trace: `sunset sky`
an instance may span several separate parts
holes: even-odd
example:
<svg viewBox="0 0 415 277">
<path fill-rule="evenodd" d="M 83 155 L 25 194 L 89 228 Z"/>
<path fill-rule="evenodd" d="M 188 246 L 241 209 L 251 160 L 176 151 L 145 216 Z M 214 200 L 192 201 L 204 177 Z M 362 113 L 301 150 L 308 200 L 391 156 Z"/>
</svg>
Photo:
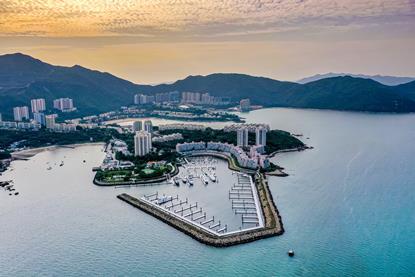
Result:
<svg viewBox="0 0 415 277">
<path fill-rule="evenodd" d="M 183 78 L 188 75 L 207 74 L 217 72 L 236 72 L 270 77 L 282 80 L 296 80 L 309 75 L 330 72 L 341 72 L 409 76 L 415 76 L 415 0 L 369 0 L 365 1 L 351 0 L 175 0 L 102 1 L 82 0 L 0 0 L 0 54 L 22 52 L 50 63 L 69 66 L 79 64 L 89 68 L 106 71 L 138 83 L 158 83 Z"/>
</svg>

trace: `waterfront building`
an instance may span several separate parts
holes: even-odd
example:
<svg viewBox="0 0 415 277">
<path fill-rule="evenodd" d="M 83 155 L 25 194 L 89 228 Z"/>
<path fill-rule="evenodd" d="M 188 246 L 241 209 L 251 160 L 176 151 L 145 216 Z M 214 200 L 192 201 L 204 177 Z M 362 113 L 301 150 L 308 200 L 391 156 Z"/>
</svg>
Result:
<svg viewBox="0 0 415 277">
<path fill-rule="evenodd" d="M 32 113 L 38 113 L 46 110 L 46 104 L 45 99 L 41 98 L 37 99 L 31 99 L 31 109 Z"/>
<path fill-rule="evenodd" d="M 190 143 L 184 142 L 186 143 L 180 143 L 176 145 L 176 151 L 180 153 L 184 152 L 193 151 L 197 151 L 206 150 L 206 143 L 204 142 L 188 142 Z"/>
<path fill-rule="evenodd" d="M 152 146 L 151 138 L 151 134 L 148 132 L 144 131 L 141 131 L 137 132 L 134 138 L 134 144 L 135 152 L 135 156 L 144 156 L 148 154 L 151 150 Z"/>
<path fill-rule="evenodd" d="M 15 107 L 13 108 L 14 120 L 17 121 L 21 121 L 25 119 L 29 119 L 29 110 L 27 106 L 24 106 L 20 107 Z"/>
<path fill-rule="evenodd" d="M 73 99 L 69 98 L 58 98 L 60 99 L 55 99 L 53 102 L 53 107 L 63 112 L 68 112 L 76 110 L 73 103 Z"/>
<path fill-rule="evenodd" d="M 134 121 L 132 126 L 132 130 L 135 134 L 135 132 L 143 130 L 143 126 L 142 121 Z"/>
<path fill-rule="evenodd" d="M 243 99 L 241 100 L 240 101 L 240 111 L 243 112 L 249 111 L 250 109 L 251 104 L 250 103 L 250 99 Z"/>
<path fill-rule="evenodd" d="M 249 134 L 248 129 L 246 128 L 241 128 L 237 130 L 237 145 L 241 147 L 245 147 L 249 145 L 249 140 L 248 142 Z"/>
<path fill-rule="evenodd" d="M 36 112 L 33 113 L 33 118 L 35 122 L 42 125 L 43 126 L 47 125 L 46 124 L 46 118 L 44 113 Z"/>
<path fill-rule="evenodd" d="M 266 146 L 266 138 L 267 130 L 264 128 L 260 128 L 262 127 L 255 129 L 256 137 L 256 144 L 257 146 L 260 145 Z"/>
<path fill-rule="evenodd" d="M 144 122 L 144 131 L 149 132 L 147 133 L 152 133 L 153 131 L 153 126 L 151 120 L 147 120 L 145 121 Z"/>
<path fill-rule="evenodd" d="M 55 120 L 57 116 L 56 114 L 51 114 L 53 115 L 46 115 L 45 118 L 45 125 L 47 129 L 53 129 L 55 125 Z"/>
</svg>

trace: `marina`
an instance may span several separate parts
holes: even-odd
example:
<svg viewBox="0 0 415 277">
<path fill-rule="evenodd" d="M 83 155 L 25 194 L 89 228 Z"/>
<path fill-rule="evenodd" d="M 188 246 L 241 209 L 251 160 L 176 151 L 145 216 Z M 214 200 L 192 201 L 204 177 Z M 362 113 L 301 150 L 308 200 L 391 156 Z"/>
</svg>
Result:
<svg viewBox="0 0 415 277">
<path fill-rule="evenodd" d="M 281 234 L 283 230 L 274 204 L 268 190 L 267 185 L 260 175 L 254 177 L 262 185 L 262 200 L 252 176 L 244 173 L 231 171 L 224 166 L 225 161 L 210 157 L 201 157 L 185 158 L 185 163 L 181 168 L 180 175 L 171 180 L 172 187 L 191 191 L 195 188 L 201 189 L 211 187 L 227 189 L 227 201 L 221 203 L 227 208 L 216 213 L 212 213 L 211 203 L 200 203 L 194 199 L 200 199 L 195 195 L 190 196 L 183 193 L 175 195 L 157 191 L 140 197 L 135 197 L 125 193 L 116 196 L 120 199 L 176 228 L 203 243 L 219 247 L 223 247 L 259 239 L 273 235 Z M 216 168 L 227 171 L 226 183 L 218 182 Z M 261 207 L 266 207 L 266 219 Z M 175 184 L 182 183 L 188 185 L 181 187 Z"/>
</svg>

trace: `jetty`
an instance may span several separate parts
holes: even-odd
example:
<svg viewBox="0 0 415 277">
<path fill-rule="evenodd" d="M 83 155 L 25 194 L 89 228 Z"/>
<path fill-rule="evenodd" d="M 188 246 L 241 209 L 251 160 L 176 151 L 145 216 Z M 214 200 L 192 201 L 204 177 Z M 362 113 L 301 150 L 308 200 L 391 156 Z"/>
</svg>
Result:
<svg viewBox="0 0 415 277">
<path fill-rule="evenodd" d="M 177 203 L 170 201 L 165 204 L 157 205 L 158 194 L 149 195 L 141 198 L 137 198 L 125 193 L 116 196 L 121 200 L 153 216 L 202 243 L 217 247 L 225 247 L 254 241 L 274 236 L 281 235 L 284 231 L 281 219 L 270 192 L 266 178 L 263 174 L 257 173 L 253 176 L 253 180 L 250 184 L 247 179 L 252 177 L 245 174 L 238 176 L 238 185 L 246 189 L 250 189 L 250 192 L 235 190 L 230 191 L 229 198 L 232 199 L 233 208 L 236 214 L 241 214 L 243 224 L 252 224 L 256 226 L 245 229 L 227 232 L 227 225 L 222 226 L 220 220 L 217 221 L 214 216 L 207 216 L 197 204 L 192 204 L 187 200 L 174 199 Z M 177 209 L 172 209 L 174 204 Z M 185 207 L 181 205 L 188 205 Z"/>
</svg>

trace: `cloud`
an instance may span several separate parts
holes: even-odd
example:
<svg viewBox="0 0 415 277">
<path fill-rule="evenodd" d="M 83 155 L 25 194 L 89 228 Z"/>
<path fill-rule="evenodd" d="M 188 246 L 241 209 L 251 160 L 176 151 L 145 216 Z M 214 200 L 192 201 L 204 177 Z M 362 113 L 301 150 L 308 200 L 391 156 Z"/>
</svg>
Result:
<svg viewBox="0 0 415 277">
<path fill-rule="evenodd" d="M 13 0 L 0 0 L 0 35 L 31 35 L 55 37 L 88 36 L 134 36 L 148 38 L 201 37 L 250 36 L 256 34 L 276 33 L 307 28 L 314 26 L 324 28 L 339 28 L 371 25 L 404 24 L 415 25 L 415 5 L 413 0 L 369 0 L 365 1 L 347 0 L 165 0 L 140 0 L 136 1 L 120 0 L 105 0 L 100 1 L 86 0 L 73 0 L 49 1 L 35 0 L 31 1 Z"/>
</svg>

